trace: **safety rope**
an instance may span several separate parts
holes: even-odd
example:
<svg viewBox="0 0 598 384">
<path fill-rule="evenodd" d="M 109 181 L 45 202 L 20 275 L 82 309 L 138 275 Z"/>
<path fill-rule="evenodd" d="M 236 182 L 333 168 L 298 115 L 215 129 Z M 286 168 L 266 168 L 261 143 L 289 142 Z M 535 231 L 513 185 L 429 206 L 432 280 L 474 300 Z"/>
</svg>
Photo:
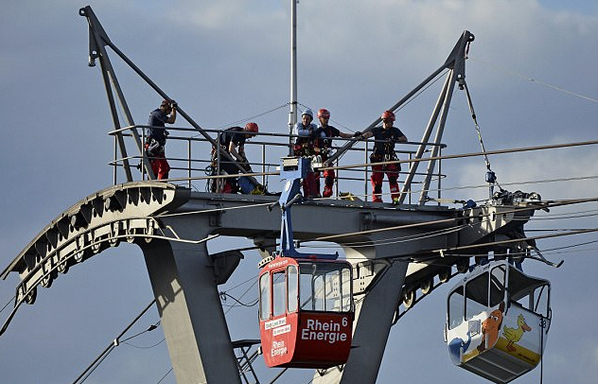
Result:
<svg viewBox="0 0 598 384">
<path fill-rule="evenodd" d="M 470 92 L 465 79 L 462 79 L 462 84 L 465 91 L 466 96 L 468 105 L 474 124 L 483 155 L 483 156 L 487 170 L 486 176 L 486 180 L 490 185 L 490 190 L 489 197 L 492 198 L 493 194 L 493 190 L 494 184 L 498 186 L 502 193 L 503 189 L 498 182 L 494 171 L 492 171 L 491 166 L 485 146 L 483 140 L 480 127 L 477 118 L 473 105 Z"/>
</svg>

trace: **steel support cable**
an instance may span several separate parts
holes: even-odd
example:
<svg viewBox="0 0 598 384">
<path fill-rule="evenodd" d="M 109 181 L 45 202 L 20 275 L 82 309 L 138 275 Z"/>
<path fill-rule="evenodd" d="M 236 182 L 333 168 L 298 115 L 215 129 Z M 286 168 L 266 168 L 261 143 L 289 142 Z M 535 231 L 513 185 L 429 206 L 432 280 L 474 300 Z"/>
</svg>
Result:
<svg viewBox="0 0 598 384">
<path fill-rule="evenodd" d="M 433 225 L 453 222 L 454 221 L 465 220 L 469 217 L 453 217 L 455 218 L 442 219 L 425 222 L 394 226 L 390 227 L 367 230 L 353 232 L 349 233 L 333 235 L 322 236 L 309 240 L 305 240 L 301 242 L 314 241 L 324 241 L 346 237 L 358 236 L 361 235 L 389 231 L 421 227 L 429 225 Z M 540 206 L 523 207 L 500 212 L 500 214 L 507 214 L 519 212 L 527 210 L 533 210 L 577 203 L 591 201 L 598 201 L 598 197 L 596 198 L 567 200 L 558 202 L 550 203 Z M 486 217 L 494 213 L 491 212 L 482 216 Z"/>
<path fill-rule="evenodd" d="M 224 129 L 222 128 L 234 126 L 238 124 L 258 118 L 274 112 L 280 109 L 288 107 L 291 104 L 288 102 L 282 105 L 265 111 L 233 122 L 229 123 L 219 126 L 219 129 Z"/>
<path fill-rule="evenodd" d="M 453 218 L 443 219 L 421 223 L 417 223 L 370 230 L 359 231 L 350 233 L 317 237 L 312 239 L 304 240 L 301 242 L 320 241 L 324 241 L 342 237 L 353 236 L 400 229 L 404 229 L 429 225 L 447 223 L 459 220 L 467 219 L 467 217 L 459 217 Z M 538 209 L 545 208 L 589 202 L 598 201 L 598 196 L 597 198 L 575 199 L 555 201 L 539 206 L 523 207 L 501 212 L 501 214 L 505 214 L 517 212 L 530 209 L 534 210 Z M 222 209 L 216 209 L 212 210 L 206 210 L 181 213 L 168 214 L 163 216 L 168 216 L 184 214 L 197 214 L 224 210 Z M 259 246 L 240 248 L 238 250 L 252 250 L 257 249 L 260 247 Z M 177 238 L 172 240 L 192 242 L 198 242 L 194 240 L 185 240 Z M 161 236 L 154 236 L 159 238 L 168 240 L 173 238 Z M 198 240 L 202 242 L 210 239 L 210 238 Z M 269 203 L 257 204 L 260 205 L 272 205 Z M 246 207 L 230 207 L 236 209 L 244 208 Z"/>
<path fill-rule="evenodd" d="M 326 167 L 317 168 L 317 171 L 334 170 L 339 170 L 355 168 L 360 168 L 373 165 L 380 165 L 403 164 L 418 162 L 466 158 L 480 156 L 500 154 L 505 154 L 543 150 L 557 149 L 586 146 L 598 145 L 598 140 L 587 141 L 570 143 L 538 146 L 512 148 L 499 150 L 495 150 L 483 152 L 475 152 L 462 154 L 446 155 L 430 157 L 426 158 L 399 160 L 370 163 L 353 164 L 344 166 Z"/>
<path fill-rule="evenodd" d="M 480 225 L 484 222 L 490 220 L 487 218 L 478 223 L 458 225 L 434 231 L 429 231 L 424 234 L 417 234 L 393 237 L 372 241 L 361 241 L 342 243 L 342 246 L 353 248 L 359 248 L 373 246 L 377 246 L 395 244 L 413 241 L 418 241 L 459 231 L 467 227 L 471 227 L 475 225 Z M 313 248 L 334 248 L 338 246 L 313 246 Z M 302 240 L 302 244 L 306 242 Z"/>
<path fill-rule="evenodd" d="M 551 254 L 551 255 L 572 253 L 589 251 L 588 250 L 566 251 L 566 250 L 570 249 L 598 243 L 598 240 L 591 240 L 593 241 L 582 242 L 565 246 L 551 248 L 543 250 L 543 254 Z M 445 253 L 445 256 L 458 257 L 487 257 L 489 253 L 486 252 L 482 253 L 451 253 L 449 254 Z M 525 251 L 520 251 L 518 252 L 513 252 L 493 253 L 494 257 L 525 257 L 528 253 Z M 433 257 L 422 258 L 412 261 L 414 263 L 424 263 L 428 264 L 428 261 L 432 260 L 436 260 L 439 258 L 436 256 L 431 256 Z M 430 264 L 435 266 L 435 263 Z M 436 264 L 439 265 L 445 265 L 443 264 Z"/>
<path fill-rule="evenodd" d="M 121 342 L 121 343 L 134 348 L 144 350 L 151 349 L 161 344 L 165 341 L 165 338 L 162 338 L 160 341 L 152 345 L 146 347 L 134 345 L 134 344 L 124 341 Z M 147 332 L 149 331 L 144 331 L 144 333 Z"/>
<path fill-rule="evenodd" d="M 593 176 L 588 176 L 564 178 L 548 179 L 533 181 L 518 181 L 505 183 L 501 183 L 502 186 L 525 185 L 529 185 L 549 183 L 559 182 L 580 181 L 598 179 L 598 174 Z M 487 188 L 487 184 L 479 184 L 477 185 L 472 185 L 437 188 L 430 188 L 424 191 L 427 192 L 442 192 L 460 190 L 466 190 L 478 188 Z M 441 199 L 429 198 L 429 201 L 446 201 L 451 200 L 450 203 L 459 203 L 459 200 L 451 199 Z M 368 195 L 364 194 L 357 194 L 352 196 L 367 198 Z M 421 190 L 412 190 L 411 193 L 416 194 L 420 193 L 424 190 L 420 189 Z M 314 200 L 328 200 L 331 198 L 314 198 Z M 477 201 L 486 201 L 489 199 L 485 198 Z M 387 196 L 391 193 L 383 193 L 383 196 Z"/>
<path fill-rule="evenodd" d="M 254 208 L 262 206 L 266 207 L 272 205 L 273 202 L 268 202 L 266 203 L 258 203 L 240 206 L 222 208 L 218 208 L 201 210 L 196 210 L 185 212 L 164 213 L 162 214 L 156 215 L 157 217 L 164 218 L 181 216 L 201 214 L 211 213 L 218 212 L 223 212 L 231 210 L 244 209 Z"/>
<path fill-rule="evenodd" d="M 581 230 L 588 229 L 590 228 L 540 228 L 538 229 L 527 229 L 526 232 L 575 232 Z"/>
<path fill-rule="evenodd" d="M 535 83 L 539 84 L 570 95 L 596 103 L 598 103 L 598 99 L 597 99 L 564 89 L 547 83 L 521 74 L 514 71 L 503 68 L 491 63 L 477 59 L 473 58 L 471 59 L 480 63 L 485 64 L 515 77 L 518 77 L 529 81 Z"/>
<path fill-rule="evenodd" d="M 355 248 L 393 244 L 410 241 L 417 241 L 428 238 L 434 237 L 459 231 L 467 227 L 471 227 L 475 225 L 480 225 L 484 222 L 487 221 L 490 214 L 486 214 L 484 220 L 481 220 L 477 223 L 471 223 L 455 226 L 434 231 L 421 235 L 411 235 L 392 237 L 374 241 L 367 241 L 344 243 L 341 245 Z M 372 233 L 383 232 L 398 229 L 412 228 L 415 225 L 407 225 L 390 228 L 381 228 L 374 230 L 369 230 L 351 233 L 350 236 L 354 236 L 362 233 L 363 232 Z M 335 247 L 319 246 L 313 246 L 313 248 L 333 248 Z M 433 222 L 427 223 L 416 223 L 419 225 L 429 225 Z M 330 236 L 343 237 L 347 234 Z M 320 239 L 316 240 L 312 240 L 310 241 L 323 241 Z M 457 219 L 450 218 L 452 219 L 446 219 L 452 221 Z M 311 240 L 306 240 L 300 243 L 304 243 Z"/>
<path fill-rule="evenodd" d="M 484 219 L 476 223 L 466 224 L 458 226 L 454 226 L 432 232 L 429 232 L 424 235 L 410 235 L 390 238 L 369 242 L 366 241 L 349 243 L 343 243 L 343 246 L 348 246 L 353 248 L 364 247 L 375 245 L 387 245 L 410 241 L 418 241 L 424 239 L 443 235 L 459 231 L 467 227 L 472 227 L 475 225 L 480 225 L 490 220 L 488 217 L 492 214 L 486 214 Z M 312 248 L 333 248 L 336 246 L 315 246 Z M 569 231 L 576 231 L 579 229 L 573 229 Z M 387 229 L 380 229 L 381 232 Z M 302 241 L 303 243 L 307 241 Z"/>
<path fill-rule="evenodd" d="M 240 301 L 248 292 L 254 288 L 257 283 L 257 279 L 258 275 L 254 275 L 248 279 L 232 287 L 226 291 L 219 292 L 222 299 L 222 295 L 226 295 L 226 296 L 230 297 L 241 305 L 248 306 L 240 302 Z M 229 291 L 231 291 L 244 285 L 250 283 L 252 283 L 239 297 L 238 299 L 227 293 Z M 231 310 L 237 306 L 234 304 L 228 307 L 230 308 L 225 312 L 225 315 Z M 251 307 L 257 304 L 257 302 L 249 306 Z M 235 249 L 238 250 L 240 249 Z"/>
<path fill-rule="evenodd" d="M 437 156 L 424 158 L 364 163 L 321 167 L 317 167 L 316 171 L 336 170 L 348 170 L 354 168 L 363 168 L 375 165 L 406 164 L 420 162 L 455 159 L 492 155 L 505 154 L 543 150 L 567 148 L 573 147 L 593 145 L 598 145 L 598 139 L 592 141 L 538 146 L 514 148 L 482 152 Z M 251 176 L 255 177 L 264 176 L 275 176 L 281 173 L 277 171 L 272 172 L 262 172 L 242 173 L 230 175 L 199 176 L 195 177 L 173 178 L 168 179 L 169 182 L 174 182 L 181 181 L 181 182 L 217 179 L 236 178 L 242 176 Z M 234 162 L 231 158 L 231 163 Z"/>
<path fill-rule="evenodd" d="M 592 228 L 588 229 L 584 229 L 565 233 L 560 233 L 548 235 L 544 235 L 522 238 L 512 239 L 490 242 L 461 246 L 452 247 L 444 249 L 430 250 L 426 252 L 436 252 L 441 254 L 445 254 L 452 251 L 459 250 L 471 249 L 488 246 L 495 245 L 499 245 L 519 242 L 526 241 L 543 239 L 552 238 L 556 238 L 565 236 L 569 236 L 581 234 L 585 234 L 598 232 L 598 228 Z"/>
<path fill-rule="evenodd" d="M 343 234 L 323 236 L 301 241 L 303 243 L 313 241 L 323 241 L 350 236 L 355 236 L 393 230 L 402 229 L 438 224 L 447 223 L 460 220 L 467 219 L 467 217 L 458 217 L 454 218 L 443 219 L 421 223 L 417 223 L 390 227 L 370 230 L 366 230 Z M 588 199 L 575 199 L 549 203 L 541 206 L 523 207 L 501 212 L 501 214 L 507 214 L 531 209 L 533 210 L 558 206 L 567 205 L 592 201 L 598 201 L 598 198 L 590 198 Z M 199 240 L 185 240 L 178 237 L 158 236 L 154 235 L 149 237 L 168 240 L 194 243 L 205 242 L 218 236 L 216 235 Z M 257 249 L 260 247 L 259 246 L 240 248 L 237 250 L 252 250 Z M 208 211 L 195 211 L 184 213 L 187 214 L 195 214 L 204 213 Z M 222 209 L 216 209 L 212 211 L 218 211 Z M 483 215 L 486 216 L 491 215 L 492 213 Z M 170 230 L 174 232 L 173 228 L 169 228 Z M 232 207 L 235 208 L 244 208 L 242 207 Z M 444 229 L 445 230 L 449 230 L 452 228 Z M 271 205 L 271 203 L 267 203 L 267 205 Z"/>
<path fill-rule="evenodd" d="M 16 295 L 14 296 L 10 299 L 9 300 L 2 308 L 1 310 L 0 308 L 0 313 L 2 313 L 13 301 L 16 297 Z"/>
<path fill-rule="evenodd" d="M 135 323 L 155 304 L 156 300 L 154 299 L 140 312 L 130 324 L 126 326 L 124 330 L 117 336 L 105 350 L 101 352 L 99 356 L 84 370 L 82 374 L 77 377 L 72 384 L 83 383 L 89 376 L 103 361 L 112 351 L 115 347 L 119 345 L 119 339 L 126 334 Z"/>
<path fill-rule="evenodd" d="M 250 308 L 256 305 L 259 299 L 255 299 L 255 300 L 249 303 L 245 303 L 243 302 L 231 295 L 226 292 L 220 292 L 220 297 L 223 302 L 226 301 L 227 297 L 232 299 L 233 300 L 239 305 L 245 307 Z M 234 304 L 228 307 L 231 309 L 237 306 Z"/>
<path fill-rule="evenodd" d="M 577 219 L 598 216 L 598 211 L 591 210 L 593 211 L 578 211 L 556 215 L 553 217 L 531 217 L 532 221 L 541 221 L 556 220 Z"/>
<path fill-rule="evenodd" d="M 467 217 L 459 217 L 453 218 L 443 219 L 421 223 L 417 223 L 370 230 L 365 230 L 342 234 L 323 236 L 318 237 L 301 241 L 302 243 L 316 241 L 327 241 L 349 236 L 355 236 L 386 231 L 403 229 L 446 223 L 453 221 L 468 219 Z M 539 206 L 523 207 L 504 211 L 500 214 L 508 214 L 532 209 L 533 210 L 544 208 L 548 208 L 574 204 L 598 201 L 598 197 L 594 198 L 562 200 L 548 203 L 540 207 Z M 238 248 L 235 250 L 244 251 L 259 249 L 259 246 L 252 246 L 250 247 Z M 482 216 L 492 215 L 491 213 Z M 277 242 L 274 246 L 280 245 Z"/>
<path fill-rule="evenodd" d="M 171 367 L 163 376 L 156 384 L 160 384 L 173 370 L 173 367 Z"/>
<path fill-rule="evenodd" d="M 482 152 L 485 153 L 487 152 L 485 146 L 482 136 L 481 131 L 473 105 L 473 103 L 471 99 L 471 95 L 466 81 L 463 78 L 462 83 L 465 92 L 467 101 L 471 116 L 475 126 L 476 131 Z M 492 171 L 490 163 L 488 156 L 485 154 L 483 155 L 486 167 L 488 171 Z"/>
<path fill-rule="evenodd" d="M 159 320 L 155 323 L 150 325 L 147 329 L 124 339 L 120 340 L 121 343 L 124 342 L 131 340 L 143 334 L 154 330 L 160 325 L 161 321 L 162 320 Z"/>
<path fill-rule="evenodd" d="M 558 182 L 581 181 L 596 179 L 598 179 L 598 174 L 593 176 L 587 176 L 567 178 L 547 179 L 535 181 L 518 181 L 512 182 L 502 183 L 503 186 L 524 185 L 529 185 L 549 183 Z M 436 192 L 440 191 L 443 192 L 455 190 L 463 190 L 481 188 L 485 188 L 488 186 L 485 184 L 480 184 L 476 185 L 470 185 L 450 187 L 437 188 L 433 189 L 428 189 L 427 192 Z M 433 199 L 430 200 L 433 201 Z"/>
</svg>

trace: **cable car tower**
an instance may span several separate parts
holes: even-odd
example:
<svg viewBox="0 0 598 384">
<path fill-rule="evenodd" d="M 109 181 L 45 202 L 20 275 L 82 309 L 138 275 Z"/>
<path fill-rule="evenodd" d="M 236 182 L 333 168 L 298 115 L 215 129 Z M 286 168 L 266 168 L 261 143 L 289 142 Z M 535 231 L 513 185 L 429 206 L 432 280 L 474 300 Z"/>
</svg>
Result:
<svg viewBox="0 0 598 384">
<path fill-rule="evenodd" d="M 0 331 L 4 332 L 22 303 L 35 304 L 38 287 L 49 288 L 57 277 L 67 273 L 70 268 L 124 241 L 138 245 L 143 254 L 178 384 L 240 384 L 239 364 L 233 352 L 234 345 L 248 345 L 231 340 L 218 291 L 236 269 L 244 255 L 236 249 L 210 254 L 206 242 L 220 235 L 248 238 L 261 249 L 264 259 L 259 277 L 259 323 L 262 347 L 267 366 L 318 368 L 312 383 L 364 384 L 375 383 L 390 331 L 400 316 L 400 303 L 413 303 L 416 291 L 426 294 L 456 274 L 468 272 L 473 257 L 491 253 L 526 256 L 536 249 L 534 241 L 526 237 L 523 227 L 536 210 L 547 207 L 536 194 L 512 194 L 502 190 L 484 205 L 466 204 L 458 209 L 427 204 L 429 190 L 455 85 L 467 91 L 465 80 L 465 57 L 474 35 L 465 30 L 445 62 L 436 71 L 388 110 L 395 111 L 444 71 L 449 73 L 409 168 L 398 205 L 346 200 L 305 200 L 298 204 L 299 183 L 309 170 L 308 159 L 284 158 L 279 172 L 286 182 L 279 200 L 274 197 L 201 192 L 173 183 L 155 180 L 144 152 L 140 133 L 147 127 L 135 125 L 105 48 L 111 48 L 163 98 L 172 100 L 112 43 L 89 5 L 79 11 L 89 24 L 90 44 L 90 65 L 100 62 L 126 182 L 113 185 L 80 200 L 45 227 L 0 274 L 4 280 L 11 272 L 19 275 L 14 308 Z M 533 368 L 542 352 L 551 317 L 546 294 L 550 288 L 546 280 L 527 277 L 506 261 L 492 260 L 454 289 L 449 300 L 446 338 L 451 356 L 458 365 L 499 382 L 507 382 Z M 316 238 L 334 242 L 343 250 L 347 260 L 337 260 L 337 255 L 304 253 L 296 251 L 293 241 L 310 241 Z M 414 205 L 405 202 L 420 163 L 428 162 L 419 199 Z M 130 136 L 141 160 L 142 179 L 136 182 L 124 142 Z M 181 108 L 185 100 L 177 100 L 179 114 L 206 139 L 200 144 L 218 147 L 218 143 Z M 494 316 L 498 308 L 503 314 L 502 334 L 496 337 L 486 332 L 486 318 Z M 356 143 L 349 140 L 324 166 L 330 165 Z M 123 107 L 126 124 L 120 124 L 117 102 Z M 264 208 L 279 204 L 282 210 L 282 224 L 280 214 Z M 513 355 L 527 348 L 526 359 Z M 520 314 L 532 331 L 519 324 Z M 471 350 L 472 345 L 483 346 L 485 352 Z M 277 238 L 281 245 L 271 258 Z M 490 188 L 496 184 L 495 177 L 488 178 Z M 365 131 L 381 123 L 378 118 Z"/>
</svg>

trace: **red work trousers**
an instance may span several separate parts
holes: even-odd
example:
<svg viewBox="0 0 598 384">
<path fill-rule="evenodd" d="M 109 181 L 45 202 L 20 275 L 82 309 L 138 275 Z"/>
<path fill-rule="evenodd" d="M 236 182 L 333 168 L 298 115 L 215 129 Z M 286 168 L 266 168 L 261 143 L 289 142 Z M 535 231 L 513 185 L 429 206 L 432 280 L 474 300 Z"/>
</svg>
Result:
<svg viewBox="0 0 598 384">
<path fill-rule="evenodd" d="M 331 169 L 332 170 L 325 170 L 323 173 L 324 180 L 324 184 L 323 197 L 328 197 L 332 196 L 333 192 L 334 181 L 336 176 L 335 171 Z"/>
<path fill-rule="evenodd" d="M 392 201 L 400 197 L 400 192 L 397 179 L 400 171 L 400 164 L 389 164 L 387 165 L 372 165 L 371 185 L 373 189 L 372 202 L 382 202 L 382 185 L 385 172 L 386 173 L 389 183 Z"/>
<path fill-rule="evenodd" d="M 170 168 L 169 164 L 166 159 L 163 155 L 160 155 L 155 157 L 150 158 L 150 162 L 152 169 L 158 180 L 164 179 L 168 178 Z"/>
<path fill-rule="evenodd" d="M 144 146 L 154 174 L 157 178 L 159 180 L 168 178 L 170 167 L 165 157 L 165 153 L 163 145 L 158 146 L 150 150 L 150 143 L 146 142 Z M 151 141 L 157 144 L 153 138 Z"/>
<path fill-rule="evenodd" d="M 304 179 L 302 183 L 303 188 L 304 196 L 310 198 L 320 197 L 320 172 L 308 172 L 307 176 Z"/>
</svg>

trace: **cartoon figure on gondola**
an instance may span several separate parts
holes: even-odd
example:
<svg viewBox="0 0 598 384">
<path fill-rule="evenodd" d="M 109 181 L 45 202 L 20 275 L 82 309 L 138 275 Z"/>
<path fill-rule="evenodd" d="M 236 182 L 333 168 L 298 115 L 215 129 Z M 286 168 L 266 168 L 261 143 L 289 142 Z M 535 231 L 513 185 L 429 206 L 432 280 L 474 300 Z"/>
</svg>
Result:
<svg viewBox="0 0 598 384">
<path fill-rule="evenodd" d="M 503 327 L 503 333 L 504 337 L 508 340 L 508 344 L 506 345 L 506 349 L 512 353 L 518 349 L 513 345 L 520 341 L 524 333 L 532 331 L 532 328 L 527 324 L 523 315 L 520 313 L 517 319 L 517 323 L 518 327 L 516 328 L 510 328 L 506 326 Z"/>
<path fill-rule="evenodd" d="M 502 324 L 504 308 L 506 308 L 503 301 L 499 306 L 499 308 L 492 311 L 486 320 L 482 321 L 482 333 L 483 335 L 482 342 L 478 345 L 477 350 L 482 353 L 486 348 L 492 348 L 496 343 L 498 341 L 500 328 Z"/>
</svg>

